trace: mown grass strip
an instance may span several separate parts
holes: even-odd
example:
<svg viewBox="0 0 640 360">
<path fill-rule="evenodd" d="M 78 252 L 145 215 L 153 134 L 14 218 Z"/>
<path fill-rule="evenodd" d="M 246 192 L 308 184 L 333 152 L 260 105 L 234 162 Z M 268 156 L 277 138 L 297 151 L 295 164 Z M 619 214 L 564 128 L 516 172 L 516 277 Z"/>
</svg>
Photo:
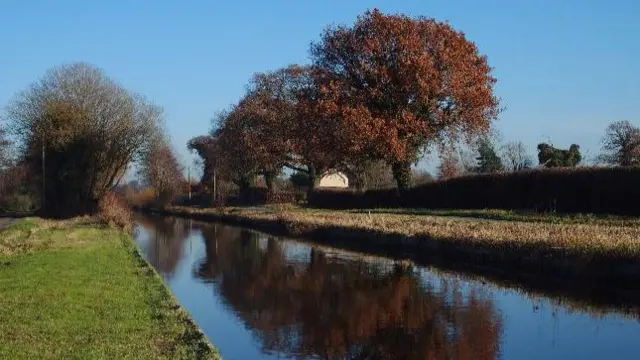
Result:
<svg viewBox="0 0 640 360">
<path fill-rule="evenodd" d="M 22 359 L 45 358 L 89 359 L 216 359 L 218 354 L 176 301 L 157 274 L 141 256 L 130 235 L 117 230 L 103 227 L 88 218 L 62 222 L 56 222 L 33 219 L 22 220 L 0 232 L 0 297 L 2 304 L 0 311 L 0 358 Z"/>
</svg>

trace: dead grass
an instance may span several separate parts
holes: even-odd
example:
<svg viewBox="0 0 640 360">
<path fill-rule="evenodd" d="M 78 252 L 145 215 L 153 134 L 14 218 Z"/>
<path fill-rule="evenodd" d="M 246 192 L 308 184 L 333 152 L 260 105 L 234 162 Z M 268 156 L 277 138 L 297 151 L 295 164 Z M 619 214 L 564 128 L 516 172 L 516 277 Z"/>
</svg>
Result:
<svg viewBox="0 0 640 360">
<path fill-rule="evenodd" d="M 79 217 L 61 221 L 57 220 L 49 220 L 37 218 L 31 218 L 23 219 L 5 229 L 0 230 L 0 256 L 30 253 L 48 249 L 81 247 L 99 239 L 100 237 L 96 235 L 105 230 L 102 224 L 94 218 L 87 217 Z"/>
<path fill-rule="evenodd" d="M 427 215 L 376 213 L 357 213 L 342 211 L 307 209 L 291 206 L 272 206 L 263 208 L 240 208 L 206 209 L 174 208 L 174 210 L 193 212 L 211 212 L 221 214 L 230 214 L 258 220 L 275 220 L 315 227 L 337 226 L 349 229 L 371 230 L 382 233 L 433 239 L 463 244 L 474 244 L 506 250 L 523 247 L 547 249 L 561 248 L 570 252 L 583 254 L 606 253 L 627 258 L 640 259 L 640 226 L 605 225 L 598 223 L 555 223 L 516 221 L 504 221 L 485 219 Z"/>
</svg>

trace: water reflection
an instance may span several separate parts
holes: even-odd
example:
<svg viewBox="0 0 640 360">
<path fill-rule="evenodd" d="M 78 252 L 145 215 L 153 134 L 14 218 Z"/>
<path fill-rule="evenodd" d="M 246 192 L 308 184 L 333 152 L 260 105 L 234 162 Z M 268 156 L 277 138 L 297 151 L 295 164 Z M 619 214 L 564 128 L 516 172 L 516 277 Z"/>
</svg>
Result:
<svg viewBox="0 0 640 360">
<path fill-rule="evenodd" d="M 189 225 L 191 222 L 181 219 L 166 217 L 138 217 L 136 223 L 144 228 L 151 241 L 144 248 L 148 260 L 154 268 L 166 278 L 171 278 L 179 262 L 183 256 L 183 247 L 189 234 L 192 230 Z"/>
<path fill-rule="evenodd" d="M 342 261 L 328 256 L 322 251 L 311 249 L 308 260 L 286 256 L 282 243 L 271 237 L 266 239 L 266 248 L 261 248 L 259 236 L 251 231 L 213 227 L 203 231 L 206 240 L 207 258 L 197 269 L 198 276 L 218 283 L 220 293 L 244 322 L 256 333 L 265 351 L 292 354 L 302 357 L 316 355 L 332 359 L 386 359 L 391 358 L 414 359 L 496 359 L 499 353 L 500 317 L 490 299 L 473 291 L 464 297 L 456 283 L 448 283 L 437 290 L 421 282 L 416 272 L 412 269 L 396 265 L 389 268 L 372 266 L 362 261 Z"/>
<path fill-rule="evenodd" d="M 640 327 L 633 316 L 610 315 L 612 309 L 584 307 L 580 302 L 561 303 L 539 296 L 530 299 L 520 290 L 507 290 L 462 277 L 397 263 L 383 258 L 369 258 L 333 249 L 316 247 L 239 228 L 172 218 L 140 217 L 137 239 L 150 262 L 164 277 L 174 293 L 220 350 L 224 359 L 307 358 L 340 359 L 494 359 L 633 358 L 640 350 Z"/>
</svg>

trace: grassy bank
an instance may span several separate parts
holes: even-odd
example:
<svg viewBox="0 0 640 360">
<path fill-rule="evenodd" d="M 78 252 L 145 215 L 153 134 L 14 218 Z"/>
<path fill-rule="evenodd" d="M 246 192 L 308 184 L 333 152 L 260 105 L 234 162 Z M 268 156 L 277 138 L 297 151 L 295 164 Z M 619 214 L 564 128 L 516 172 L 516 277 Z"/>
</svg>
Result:
<svg viewBox="0 0 640 360">
<path fill-rule="evenodd" d="M 129 234 L 101 226 L 88 218 L 57 222 L 30 218 L 21 220 L 0 231 L 0 296 L 2 303 L 0 310 L 0 358 L 20 359 L 45 358 L 85 359 L 93 358 L 116 359 L 176 359 L 217 358 L 217 353 L 184 311 L 176 302 L 158 275 L 141 257 Z"/>
<path fill-rule="evenodd" d="M 637 220 L 617 218 L 565 217 L 550 221 L 540 218 L 529 221 L 503 220 L 466 216 L 462 213 L 452 216 L 397 213 L 331 211 L 306 209 L 293 207 L 267 207 L 263 208 L 239 208 L 213 209 L 171 208 L 163 213 L 205 220 L 220 220 L 284 235 L 306 237 L 321 242 L 352 249 L 396 255 L 451 268 L 458 266 L 483 272 L 502 272 L 512 277 L 534 275 L 541 275 L 561 280 L 571 280 L 595 281 L 611 284 L 623 284 L 640 279 L 640 227 Z"/>
</svg>

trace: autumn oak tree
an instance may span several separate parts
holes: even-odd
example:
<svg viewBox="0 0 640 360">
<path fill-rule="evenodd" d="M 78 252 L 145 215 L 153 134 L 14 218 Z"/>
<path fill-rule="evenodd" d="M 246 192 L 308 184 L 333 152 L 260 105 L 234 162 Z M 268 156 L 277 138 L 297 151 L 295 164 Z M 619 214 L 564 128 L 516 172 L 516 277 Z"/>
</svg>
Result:
<svg viewBox="0 0 640 360">
<path fill-rule="evenodd" d="M 268 187 L 271 188 L 276 175 L 284 167 L 307 174 L 311 190 L 317 185 L 319 175 L 338 164 L 343 156 L 341 150 L 336 118 L 327 114 L 316 84 L 319 70 L 314 68 L 292 65 L 275 71 L 254 74 L 245 96 L 216 122 L 214 134 L 218 136 L 221 148 L 225 156 L 229 157 L 242 173 L 242 177 L 258 173 L 264 175 Z"/>
<path fill-rule="evenodd" d="M 325 72 L 319 84 L 328 117 L 339 119 L 348 154 L 367 154 L 371 157 L 385 160 L 390 164 L 399 189 L 406 190 L 410 181 L 410 167 L 425 147 L 444 138 L 486 131 L 499 112 L 498 100 L 492 92 L 496 80 L 491 74 L 491 68 L 473 43 L 449 25 L 430 18 L 383 14 L 378 9 L 364 13 L 352 26 L 333 26 L 325 30 L 320 41 L 312 45 L 311 53 L 314 64 Z"/>
</svg>

